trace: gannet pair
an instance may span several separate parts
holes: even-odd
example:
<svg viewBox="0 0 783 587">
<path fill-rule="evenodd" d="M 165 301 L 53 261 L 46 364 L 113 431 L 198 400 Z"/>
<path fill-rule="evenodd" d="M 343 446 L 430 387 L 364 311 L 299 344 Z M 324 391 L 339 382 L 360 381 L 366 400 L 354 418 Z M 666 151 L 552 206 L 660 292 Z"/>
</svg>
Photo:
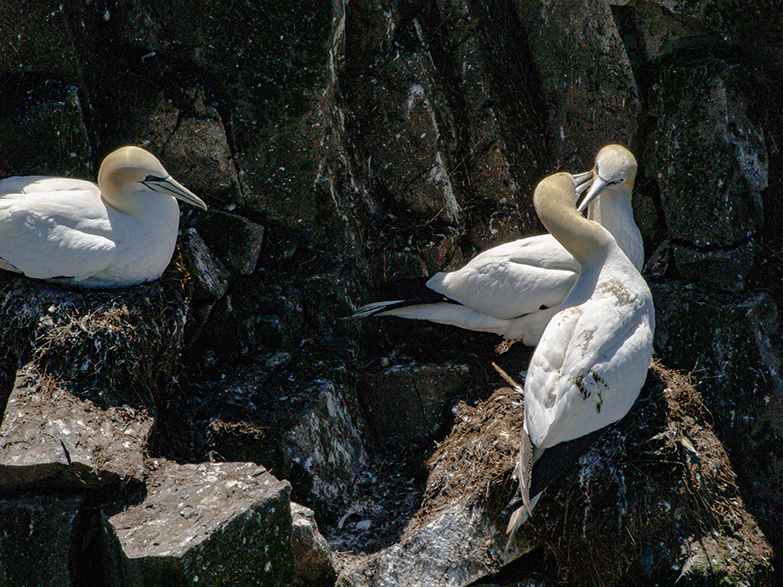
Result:
<svg viewBox="0 0 783 587">
<path fill-rule="evenodd" d="M 176 244 L 179 218 L 177 199 L 207 210 L 206 204 L 197 196 L 174 180 L 152 154 L 140 148 L 129 146 L 118 149 L 107 156 L 100 167 L 97 184 L 77 179 L 35 176 L 11 177 L 0 181 L 0 269 L 18 272 L 32 278 L 59 281 L 84 287 L 125 287 L 157 279 L 169 264 Z"/>
<path fill-rule="evenodd" d="M 500 245 L 478 255 L 462 268 L 452 272 L 440 272 L 430 278 L 417 296 L 403 300 L 384 301 L 366 305 L 356 310 L 355 317 L 388 316 L 427 320 L 471 330 L 496 333 L 508 340 L 520 340 L 529 347 L 536 345 L 549 321 L 561 308 L 564 299 L 575 283 L 580 270 L 578 262 L 551 234 L 544 234 Z M 598 152 L 592 172 L 576 176 L 580 184 L 577 191 L 581 191 L 590 184 L 582 182 L 590 175 L 592 182 L 581 206 L 581 211 L 589 204 L 588 217 L 606 227 L 637 269 L 641 269 L 644 256 L 641 234 L 634 221 L 631 198 L 637 167 L 633 154 L 622 146 L 610 145 Z"/>
<path fill-rule="evenodd" d="M 621 419 L 632 407 L 645 380 L 652 353 L 654 326 L 654 310 L 651 292 L 637 268 L 622 250 L 610 232 L 598 223 L 582 217 L 574 205 L 575 182 L 570 174 L 559 173 L 544 179 L 534 191 L 534 206 L 544 226 L 562 244 L 581 266 L 581 272 L 561 305 L 563 309 L 553 317 L 545 329 L 530 361 L 524 387 L 524 424 L 523 439 L 515 474 L 519 481 L 522 504 L 511 516 L 508 526 L 509 540 L 529 515 L 540 494 L 531 496 L 531 486 L 542 482 L 533 478 L 533 466 L 545 450 L 593 433 Z M 595 173 L 603 173 L 600 166 Z"/>
</svg>

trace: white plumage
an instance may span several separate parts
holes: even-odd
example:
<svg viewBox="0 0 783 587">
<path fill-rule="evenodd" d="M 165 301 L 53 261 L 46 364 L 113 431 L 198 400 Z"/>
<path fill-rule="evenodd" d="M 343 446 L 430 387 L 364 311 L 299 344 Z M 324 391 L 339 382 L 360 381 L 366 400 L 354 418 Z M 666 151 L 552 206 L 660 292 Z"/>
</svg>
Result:
<svg viewBox="0 0 783 587">
<path fill-rule="evenodd" d="M 508 529 L 511 536 L 527 518 L 538 497 L 530 495 L 533 466 L 544 450 L 599 430 L 621 419 L 633 405 L 645 380 L 652 353 L 654 325 L 653 298 L 643 277 L 604 227 L 581 216 L 573 206 L 574 181 L 569 174 L 556 174 L 542 181 L 536 189 L 534 202 L 538 215 L 549 231 L 581 264 L 581 273 L 562 304 L 562 309 L 549 323 L 530 361 L 524 388 L 524 430 L 522 446 L 515 474 L 519 480 L 523 505 L 512 514 Z"/>
<path fill-rule="evenodd" d="M 572 255 L 548 233 L 503 244 L 481 253 L 459 270 L 434 274 L 425 284 L 429 291 L 419 299 L 395 300 L 372 303 L 357 309 L 355 317 L 367 317 L 376 315 L 428 320 L 476 331 L 496 333 L 509 340 L 520 340 L 531 346 L 537 344 L 549 320 L 559 311 L 561 303 L 575 282 L 580 269 Z M 626 148 L 611 144 L 599 151 L 592 173 L 579 175 L 578 179 L 590 179 L 576 191 L 581 191 L 592 181 L 583 206 L 591 201 L 588 216 L 608 229 L 637 268 L 641 268 L 644 256 L 641 235 L 634 221 L 631 198 L 637 166 L 634 156 Z M 422 303 L 420 299 L 433 298 L 433 291 L 442 298 Z"/>
<path fill-rule="evenodd" d="M 173 179 L 153 155 L 139 147 L 123 147 L 108 155 L 101 165 L 97 184 L 77 179 L 36 176 L 12 177 L 0 181 L 0 268 L 21 273 L 32 278 L 59 281 L 85 287 L 123 287 L 157 279 L 171 260 L 176 243 L 179 215 L 178 199 L 206 209 L 204 202 Z"/>
</svg>

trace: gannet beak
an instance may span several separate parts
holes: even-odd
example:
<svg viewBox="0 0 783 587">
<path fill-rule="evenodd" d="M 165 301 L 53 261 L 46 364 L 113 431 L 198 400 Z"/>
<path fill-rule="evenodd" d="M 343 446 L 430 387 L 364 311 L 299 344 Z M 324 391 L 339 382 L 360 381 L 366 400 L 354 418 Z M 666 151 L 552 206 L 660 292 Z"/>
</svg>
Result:
<svg viewBox="0 0 783 587">
<path fill-rule="evenodd" d="M 593 180 L 589 190 L 577 208 L 579 212 L 584 211 L 590 203 L 598 197 L 603 191 L 615 184 L 603 180 L 598 174 L 594 174 Z"/>
<path fill-rule="evenodd" d="M 594 176 L 593 170 L 587 172 L 578 174 L 573 174 L 572 177 L 574 178 L 576 186 L 575 187 L 575 191 L 577 195 L 581 195 L 584 191 L 588 189 L 592 183 Z"/>
<path fill-rule="evenodd" d="M 141 183 L 154 191 L 172 196 L 179 200 L 206 210 L 208 209 L 207 205 L 197 196 L 179 183 L 170 176 L 163 178 L 149 178 Z"/>
</svg>

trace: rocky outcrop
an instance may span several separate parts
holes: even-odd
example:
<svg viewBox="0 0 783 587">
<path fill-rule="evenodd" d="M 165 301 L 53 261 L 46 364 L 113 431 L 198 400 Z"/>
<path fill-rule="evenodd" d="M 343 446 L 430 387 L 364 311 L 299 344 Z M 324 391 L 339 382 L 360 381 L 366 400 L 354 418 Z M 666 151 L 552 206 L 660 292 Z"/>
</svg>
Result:
<svg viewBox="0 0 783 587">
<path fill-rule="evenodd" d="M 618 425 L 612 427 L 580 461 L 575 470 L 547 490 L 519 538 L 507 544 L 504 508 L 516 487 L 507 478 L 515 464 L 521 436 L 518 425 L 523 413 L 518 391 L 504 387 L 474 408 L 461 404 L 451 434 L 438 447 L 428 463 L 429 472 L 423 501 L 397 543 L 343 570 L 338 582 L 339 586 L 467 585 L 494 572 L 503 583 L 511 576 L 522 583 L 545 574 L 568 584 L 616 584 L 619 569 L 631 580 L 642 581 L 649 576 L 662 583 L 731 584 L 765 585 L 772 579 L 771 548 L 741 498 L 726 453 L 711 428 L 700 397 L 687 377 L 655 365 L 634 411 Z M 583 566 L 574 566 L 572 560 L 591 560 L 592 578 L 585 582 Z M 500 568 L 520 556 L 514 575 Z M 565 526 L 569 528 L 568 540 L 560 541 Z"/>
<path fill-rule="evenodd" d="M 149 476 L 143 501 L 109 518 L 110 532 L 116 533 L 129 569 L 120 574 L 129 577 L 129 584 L 148 585 L 180 584 L 251 585 L 277 586 L 289 584 L 292 574 L 290 485 L 276 479 L 261 467 L 247 463 L 206 463 L 195 465 L 184 465 L 163 461 L 148 463 Z"/>
<path fill-rule="evenodd" d="M 104 154 L 121 144 L 140 144 L 159 156 L 168 170 L 209 204 L 211 211 L 183 210 L 179 253 L 160 281 L 122 292 L 82 292 L 0 273 L 0 510 L 0 583 L 56 585 L 220 584 L 463 585 L 473 582 L 551 585 L 772 584 L 780 579 L 783 526 L 779 304 L 782 299 L 783 122 L 776 99 L 783 87 L 783 26 L 780 8 L 769 2 L 641 0 L 534 1 L 442 0 L 426 3 L 369 0 L 292 3 L 127 0 L 84 3 L 45 1 L 0 10 L 0 175 L 45 173 L 92 178 Z M 501 512 L 509 496 L 521 409 L 512 393 L 497 391 L 492 359 L 519 379 L 531 352 L 518 346 L 498 358 L 493 336 L 392 318 L 358 322 L 347 318 L 359 304 L 384 296 L 385 282 L 457 267 L 482 249 L 543 230 L 532 209 L 532 188 L 553 170 L 584 171 L 601 145 L 625 142 L 640 161 L 633 206 L 645 243 L 657 314 L 656 352 L 665 366 L 693 372 L 695 389 L 678 374 L 656 367 L 637 411 L 608 432 L 564 481 L 546 494 L 519 540 L 506 549 Z"/>
</svg>

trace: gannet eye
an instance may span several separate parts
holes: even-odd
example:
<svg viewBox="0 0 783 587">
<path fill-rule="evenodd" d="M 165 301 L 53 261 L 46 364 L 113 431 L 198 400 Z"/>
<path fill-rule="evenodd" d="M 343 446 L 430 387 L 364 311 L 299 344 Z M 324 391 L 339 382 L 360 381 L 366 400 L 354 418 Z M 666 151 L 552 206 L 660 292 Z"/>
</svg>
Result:
<svg viewBox="0 0 783 587">
<path fill-rule="evenodd" d="M 147 177 L 146 175 L 145 181 L 154 181 L 158 179 L 158 178 L 153 175 L 148 175 Z"/>
</svg>

